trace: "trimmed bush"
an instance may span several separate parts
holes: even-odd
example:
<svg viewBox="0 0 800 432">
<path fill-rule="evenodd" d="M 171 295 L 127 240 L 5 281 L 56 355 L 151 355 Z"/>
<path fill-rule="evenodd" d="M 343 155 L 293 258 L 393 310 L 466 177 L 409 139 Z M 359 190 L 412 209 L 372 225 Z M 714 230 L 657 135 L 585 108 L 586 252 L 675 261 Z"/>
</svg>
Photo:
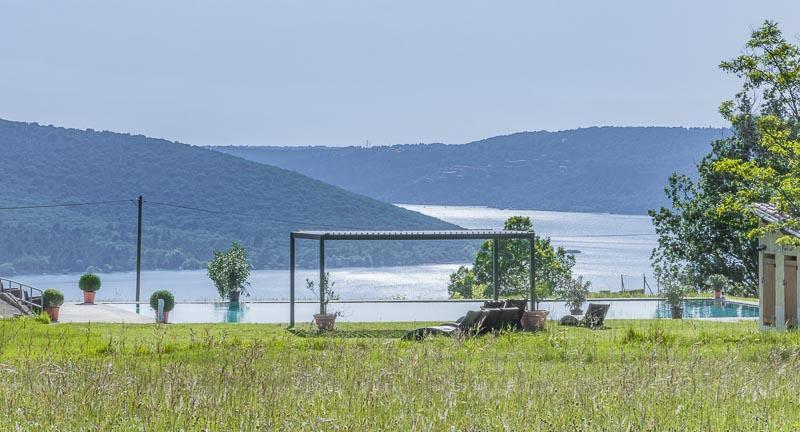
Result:
<svg viewBox="0 0 800 432">
<path fill-rule="evenodd" d="M 87 273 L 80 277 L 79 283 L 79 287 L 82 291 L 87 292 L 95 292 L 99 290 L 101 286 L 101 281 L 100 277 L 95 274 L 91 273 Z"/>
<path fill-rule="evenodd" d="M 152 293 L 150 297 L 150 305 L 153 310 L 157 310 L 158 306 L 158 300 L 163 298 L 164 302 L 164 311 L 168 312 L 174 309 L 175 301 L 174 295 L 170 292 L 166 290 L 160 290 Z"/>
<path fill-rule="evenodd" d="M 44 291 L 42 296 L 43 304 L 44 308 L 56 307 L 60 307 L 64 302 L 64 296 L 59 290 L 50 288 Z"/>
</svg>

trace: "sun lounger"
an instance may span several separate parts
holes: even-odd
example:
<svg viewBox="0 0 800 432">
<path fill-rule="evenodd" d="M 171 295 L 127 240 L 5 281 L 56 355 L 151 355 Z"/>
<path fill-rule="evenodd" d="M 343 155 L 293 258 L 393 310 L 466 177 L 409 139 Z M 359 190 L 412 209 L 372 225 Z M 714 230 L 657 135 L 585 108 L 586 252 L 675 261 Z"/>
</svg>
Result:
<svg viewBox="0 0 800 432">
<path fill-rule="evenodd" d="M 581 326 L 592 328 L 599 328 L 603 327 L 605 318 L 610 307 L 610 304 L 605 304 L 589 303 L 585 314 L 577 316 L 573 315 L 567 315 L 560 319 L 560 324 L 564 325 Z"/>
<path fill-rule="evenodd" d="M 409 332 L 402 338 L 405 340 L 420 340 L 430 335 L 444 335 L 463 334 L 480 333 L 485 319 L 488 315 L 488 311 L 480 310 L 475 311 L 468 311 L 466 315 L 454 323 L 445 323 L 438 326 L 425 327 L 416 329 Z"/>
<path fill-rule="evenodd" d="M 521 320 L 524 313 L 527 308 L 527 303 L 528 303 L 527 299 L 509 299 L 505 301 L 504 306 L 506 308 L 517 308 L 518 314 L 516 320 L 516 328 L 521 328 Z"/>
</svg>

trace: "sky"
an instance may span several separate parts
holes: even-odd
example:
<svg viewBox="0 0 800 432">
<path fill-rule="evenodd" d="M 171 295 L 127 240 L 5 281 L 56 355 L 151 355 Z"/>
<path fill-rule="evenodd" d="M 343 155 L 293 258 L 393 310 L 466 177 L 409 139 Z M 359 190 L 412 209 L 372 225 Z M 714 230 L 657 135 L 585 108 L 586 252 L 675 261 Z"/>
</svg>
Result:
<svg viewBox="0 0 800 432">
<path fill-rule="evenodd" d="M 206 1 L 202 0 L 72 1 L 0 0 L 0 118 L 70 127 L 128 132 L 201 145 L 380 145 L 426 142 L 460 143 L 519 131 L 556 130 L 605 125 L 726 126 L 717 111 L 720 102 L 733 96 L 739 87 L 737 79 L 718 70 L 719 61 L 738 55 L 751 32 L 766 19 L 778 21 L 786 36 L 795 41 L 800 33 L 800 1 L 646 1 L 594 0 L 578 1 L 364 0 Z"/>
</svg>

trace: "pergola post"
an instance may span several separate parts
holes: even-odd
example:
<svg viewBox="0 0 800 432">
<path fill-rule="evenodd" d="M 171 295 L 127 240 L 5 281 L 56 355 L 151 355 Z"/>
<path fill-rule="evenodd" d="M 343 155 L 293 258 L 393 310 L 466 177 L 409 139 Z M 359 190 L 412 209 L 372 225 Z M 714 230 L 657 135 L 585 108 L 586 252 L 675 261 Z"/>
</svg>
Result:
<svg viewBox="0 0 800 432">
<path fill-rule="evenodd" d="M 530 272 L 529 277 L 530 303 L 530 311 L 535 310 L 537 301 L 535 285 L 536 281 L 536 277 L 535 246 L 535 233 L 529 239 L 529 268 Z"/>
<path fill-rule="evenodd" d="M 295 321 L 295 268 L 296 264 L 295 259 L 295 238 L 294 233 L 290 233 L 290 310 L 289 327 L 294 327 Z"/>
<path fill-rule="evenodd" d="M 319 241 L 319 271 L 320 273 L 319 282 L 320 310 L 320 314 L 325 314 L 325 290 L 323 286 L 325 279 L 325 241 L 321 238 Z"/>
<path fill-rule="evenodd" d="M 494 301 L 499 301 L 499 290 L 498 269 L 499 243 L 499 239 L 493 237 L 492 242 L 492 271 L 493 293 L 493 297 Z"/>
</svg>

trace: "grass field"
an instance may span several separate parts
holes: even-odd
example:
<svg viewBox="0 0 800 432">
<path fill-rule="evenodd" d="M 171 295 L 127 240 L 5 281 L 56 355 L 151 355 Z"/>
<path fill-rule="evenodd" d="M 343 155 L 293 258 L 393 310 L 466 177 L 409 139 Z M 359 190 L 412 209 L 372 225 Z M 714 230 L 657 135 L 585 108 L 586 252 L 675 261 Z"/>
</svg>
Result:
<svg viewBox="0 0 800 432">
<path fill-rule="evenodd" d="M 0 322 L 0 430 L 131 430 L 138 431 L 215 430 L 360 431 L 364 430 L 507 431 L 552 430 L 795 430 L 800 428 L 800 335 L 758 331 L 754 322 L 730 323 L 691 321 L 610 321 L 606 330 L 553 327 L 538 334 L 511 333 L 463 340 L 438 338 L 422 342 L 405 342 L 398 339 L 411 324 L 342 324 L 337 332 L 321 336 L 303 329 L 293 333 L 278 325 L 48 325 L 25 319 Z"/>
</svg>

